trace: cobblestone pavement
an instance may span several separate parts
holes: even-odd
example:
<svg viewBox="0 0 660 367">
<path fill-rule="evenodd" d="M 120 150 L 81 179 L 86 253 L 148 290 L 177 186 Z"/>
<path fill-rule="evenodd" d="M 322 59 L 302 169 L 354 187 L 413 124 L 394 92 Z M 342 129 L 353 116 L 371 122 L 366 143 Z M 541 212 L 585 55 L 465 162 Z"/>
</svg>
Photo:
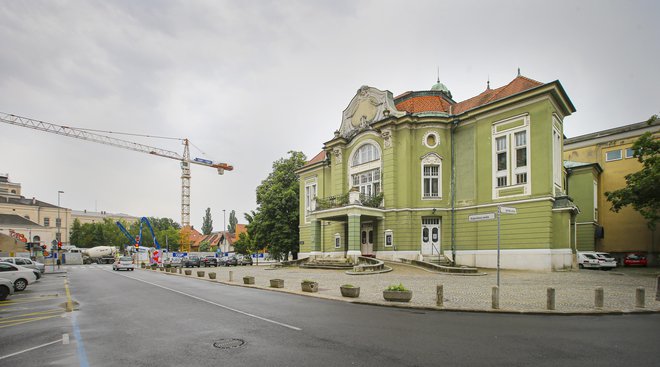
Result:
<svg viewBox="0 0 660 367">
<path fill-rule="evenodd" d="M 393 305 L 383 299 L 382 291 L 390 285 L 400 283 L 413 292 L 413 299 L 406 305 L 436 308 L 436 286 L 442 284 L 444 289 L 444 308 L 454 310 L 468 310 L 491 311 L 492 288 L 496 283 L 496 271 L 492 269 L 481 269 L 481 275 L 464 276 L 433 273 L 417 267 L 388 263 L 394 271 L 381 274 L 359 275 L 348 275 L 340 270 L 305 269 L 294 267 L 274 269 L 268 266 L 225 267 L 193 269 L 191 277 L 197 278 L 196 271 L 204 270 L 208 280 L 208 272 L 216 272 L 218 282 L 243 285 L 243 276 L 255 276 L 255 287 L 270 288 L 270 279 L 284 279 L 283 291 L 325 298 L 388 305 Z M 660 272 L 658 268 L 621 268 L 610 271 L 588 270 L 557 272 L 537 272 L 504 270 L 500 272 L 500 310 L 518 312 L 546 312 L 546 294 L 548 286 L 556 289 L 556 313 L 627 312 L 641 310 L 635 308 L 635 289 L 642 286 L 645 290 L 645 310 L 660 312 L 660 302 L 655 300 L 656 279 Z M 358 299 L 342 298 L 339 287 L 344 283 L 360 287 L 360 295 Z M 302 293 L 300 282 L 307 279 L 319 282 L 319 293 Z M 604 307 L 600 310 L 594 308 L 595 287 L 604 288 Z M 233 281 L 229 282 L 229 271 L 233 271 Z"/>
</svg>

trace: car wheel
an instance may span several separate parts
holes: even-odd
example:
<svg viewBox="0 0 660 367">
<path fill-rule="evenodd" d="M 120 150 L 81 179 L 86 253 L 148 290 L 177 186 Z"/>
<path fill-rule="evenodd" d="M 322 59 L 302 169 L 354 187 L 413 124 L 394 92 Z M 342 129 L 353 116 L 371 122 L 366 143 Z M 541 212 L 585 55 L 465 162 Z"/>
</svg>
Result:
<svg viewBox="0 0 660 367">
<path fill-rule="evenodd" d="M 579 264 L 579 269 L 583 269 L 584 268 L 583 264 Z"/>
<path fill-rule="evenodd" d="M 14 283 L 14 287 L 15 291 L 21 291 L 25 290 L 28 284 L 27 280 L 20 278 L 22 279 L 17 279 Z"/>
<path fill-rule="evenodd" d="M 5 301 L 8 296 L 10 292 L 10 290 L 8 287 L 4 286 L 3 286 L 1 287 L 0 288 L 0 301 Z"/>
</svg>

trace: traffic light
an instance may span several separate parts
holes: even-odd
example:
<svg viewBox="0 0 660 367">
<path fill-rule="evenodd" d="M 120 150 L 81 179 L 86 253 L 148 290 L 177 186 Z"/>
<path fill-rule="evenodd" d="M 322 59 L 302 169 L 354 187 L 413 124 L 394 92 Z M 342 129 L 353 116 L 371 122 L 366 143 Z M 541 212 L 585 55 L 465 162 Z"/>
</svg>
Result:
<svg viewBox="0 0 660 367">
<path fill-rule="evenodd" d="M 25 249 L 29 251 L 31 250 L 32 243 L 29 242 L 25 244 Z"/>
<path fill-rule="evenodd" d="M 62 248 L 62 242 L 60 241 L 58 241 L 57 246 L 58 250 L 61 250 Z"/>
<path fill-rule="evenodd" d="M 135 245 L 134 244 L 136 251 L 139 247 L 139 243 L 136 242 Z"/>
</svg>

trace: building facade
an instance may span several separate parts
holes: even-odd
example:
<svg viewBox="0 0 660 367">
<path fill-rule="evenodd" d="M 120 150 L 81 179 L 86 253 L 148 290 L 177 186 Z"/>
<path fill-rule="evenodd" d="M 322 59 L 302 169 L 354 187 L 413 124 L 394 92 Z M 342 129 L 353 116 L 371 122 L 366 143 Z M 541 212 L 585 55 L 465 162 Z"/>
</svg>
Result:
<svg viewBox="0 0 660 367">
<path fill-rule="evenodd" d="M 461 102 L 454 101 L 448 88 L 439 82 L 427 91 L 407 92 L 395 98 L 391 92 L 365 86 L 360 88 L 343 113 L 340 127 L 319 153 L 297 172 L 300 178 L 300 256 L 373 256 L 386 259 L 435 257 L 444 256 L 459 265 L 496 267 L 499 237 L 502 268 L 549 270 L 571 266 L 575 245 L 571 224 L 577 209 L 565 195 L 562 153 L 564 118 L 576 111 L 559 82 L 541 83 L 519 75 L 508 84 L 496 89 L 488 88 L 477 96 Z M 517 214 L 502 215 L 498 232 L 498 206 L 515 207 Z"/>
<path fill-rule="evenodd" d="M 653 231 L 647 227 L 645 219 L 631 207 L 624 208 L 618 213 L 613 212 L 605 194 L 626 186 L 625 176 L 638 171 L 642 168 L 642 164 L 633 156 L 632 145 L 643 133 L 651 132 L 655 138 L 660 138 L 660 124 L 656 121 L 652 123 L 642 122 L 570 138 L 565 140 L 563 157 L 566 161 L 569 195 L 574 198 L 581 211 L 577 219 L 577 247 L 582 250 L 610 252 L 620 259 L 630 252 L 642 252 L 650 254 L 649 261 L 658 264 L 657 254 L 660 241 L 660 231 Z"/>
</svg>

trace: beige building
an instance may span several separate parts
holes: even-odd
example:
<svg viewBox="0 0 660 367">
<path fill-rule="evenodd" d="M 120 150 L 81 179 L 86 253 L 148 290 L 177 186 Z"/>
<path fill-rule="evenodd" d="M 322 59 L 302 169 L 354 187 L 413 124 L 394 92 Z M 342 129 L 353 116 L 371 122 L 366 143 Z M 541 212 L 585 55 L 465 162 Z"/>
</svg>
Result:
<svg viewBox="0 0 660 367">
<path fill-rule="evenodd" d="M 83 211 L 76 210 L 72 210 L 72 216 L 73 220 L 79 219 L 80 224 L 93 223 L 103 223 L 105 219 L 109 219 L 113 221 L 123 220 L 129 225 L 140 220 L 140 218 L 126 214 L 120 213 L 109 213 L 105 211 L 99 211 L 101 212 L 83 210 Z"/>
<path fill-rule="evenodd" d="M 590 214 L 588 221 L 580 221 L 577 225 L 588 226 L 593 226 L 598 229 L 591 240 L 594 250 L 613 253 L 619 258 L 630 252 L 642 252 L 650 254 L 649 259 L 652 263 L 656 258 L 660 244 L 660 230 L 652 231 L 647 227 L 645 219 L 630 206 L 624 208 L 618 213 L 611 211 L 611 203 L 607 201 L 605 193 L 617 190 L 626 186 L 625 176 L 638 171 L 642 168 L 642 164 L 633 156 L 632 145 L 644 132 L 652 132 L 656 138 L 660 138 L 660 123 L 656 120 L 652 125 L 645 122 L 637 123 L 575 137 L 564 140 L 564 160 L 576 163 L 596 164 L 598 168 L 602 170 L 599 175 L 595 175 L 593 181 L 593 222 Z M 585 238 L 584 245 L 588 245 L 589 239 Z"/>
</svg>

